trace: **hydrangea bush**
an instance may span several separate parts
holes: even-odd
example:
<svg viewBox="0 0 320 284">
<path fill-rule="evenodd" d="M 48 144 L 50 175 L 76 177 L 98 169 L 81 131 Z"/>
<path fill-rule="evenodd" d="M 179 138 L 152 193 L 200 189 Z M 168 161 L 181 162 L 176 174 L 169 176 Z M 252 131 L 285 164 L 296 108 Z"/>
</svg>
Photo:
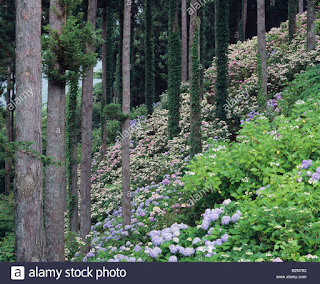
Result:
<svg viewBox="0 0 320 284">
<path fill-rule="evenodd" d="M 309 52 L 306 49 L 307 27 L 307 14 L 306 12 L 296 17 L 297 27 L 297 34 L 290 44 L 288 42 L 288 22 L 282 23 L 280 27 L 271 29 L 266 35 L 267 62 L 268 80 L 268 91 L 271 97 L 277 93 L 282 92 L 287 85 L 292 81 L 295 75 L 306 69 L 306 67 L 320 62 L 320 38 L 316 34 L 316 49 Z M 258 86 L 257 57 L 258 47 L 257 36 L 240 43 L 229 45 L 229 102 L 226 108 L 228 114 L 228 118 L 242 117 L 254 109 L 258 108 L 257 98 L 258 92 Z M 206 70 L 206 79 L 212 82 L 207 95 L 209 101 L 214 101 L 215 91 L 214 87 L 216 72 L 215 58 L 214 58 L 212 67 Z"/>
</svg>

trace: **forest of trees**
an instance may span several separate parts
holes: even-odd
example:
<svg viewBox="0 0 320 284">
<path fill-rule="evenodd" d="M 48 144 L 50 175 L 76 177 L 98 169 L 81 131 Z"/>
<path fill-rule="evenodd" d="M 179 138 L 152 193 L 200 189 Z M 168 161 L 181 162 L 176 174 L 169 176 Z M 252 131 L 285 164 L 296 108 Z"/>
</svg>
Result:
<svg viewBox="0 0 320 284">
<path fill-rule="evenodd" d="M 307 15 L 306 52 L 314 52 L 318 41 L 317 0 L 287 0 L 217 0 L 211 1 L 179 0 L 23 0 L 1 0 L 0 5 L 0 178 L 1 207 L 5 207 L 6 225 L 0 225 L 0 242 L 9 239 L 14 243 L 14 252 L 9 250 L 7 260 L 21 262 L 37 261 L 62 262 L 69 259 L 65 252 L 76 248 L 80 238 L 82 244 L 79 255 L 90 257 L 92 234 L 96 223 L 104 219 L 94 216 L 92 207 L 97 201 L 97 193 L 93 185 L 97 165 L 105 165 L 99 171 L 106 171 L 114 163 L 121 163 L 115 168 L 120 181 L 110 178 L 109 186 L 98 185 L 107 191 L 115 185 L 121 200 L 103 200 L 105 207 L 112 202 L 121 204 L 121 224 L 122 232 L 133 226 L 137 202 L 132 198 L 137 186 L 146 174 L 154 183 L 159 178 L 152 172 L 152 161 L 159 153 L 163 156 L 178 143 L 183 135 L 190 135 L 180 152 L 188 152 L 188 158 L 197 160 L 207 148 L 206 140 L 217 137 L 208 135 L 202 130 L 206 123 L 203 117 L 210 116 L 218 132 L 222 129 L 230 133 L 224 140 L 238 142 L 242 116 L 229 113 L 226 105 L 231 104 L 230 95 L 233 77 L 239 75 L 230 68 L 246 50 L 231 59 L 231 47 L 256 39 L 253 45 L 256 80 L 250 94 L 261 111 L 267 111 L 274 96 L 272 79 L 276 77 L 270 70 L 269 58 L 278 47 L 271 52 L 268 32 L 285 24 L 286 33 L 283 45 L 295 44 L 301 37 L 300 15 Z M 166 106 L 165 121 L 166 129 L 157 150 L 150 154 L 150 163 L 136 165 L 133 147 L 141 147 L 158 132 L 157 119 L 159 105 Z M 132 127 L 143 119 L 154 126 L 144 134 L 130 134 Z M 121 141 L 118 154 L 111 157 L 112 147 Z M 182 106 L 188 99 L 188 111 L 183 113 Z M 190 217 L 193 223 L 200 209 Z M 293 73 L 284 80 L 294 80 Z M 211 72 L 215 72 L 213 80 L 209 79 Z M 239 83 L 247 82 L 244 76 Z M 162 178 L 167 173 L 157 173 Z M 13 247 L 0 245 L 1 249 Z M 247 74 L 254 72 L 239 70 Z M 184 121 L 188 121 L 188 131 Z M 180 172 L 186 171 L 183 165 Z"/>
</svg>

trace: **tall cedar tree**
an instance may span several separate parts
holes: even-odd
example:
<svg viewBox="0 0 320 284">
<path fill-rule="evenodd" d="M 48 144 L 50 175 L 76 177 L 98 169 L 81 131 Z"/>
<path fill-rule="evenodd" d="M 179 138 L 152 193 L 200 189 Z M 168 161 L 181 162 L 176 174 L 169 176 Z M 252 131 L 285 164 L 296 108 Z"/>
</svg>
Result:
<svg viewBox="0 0 320 284">
<path fill-rule="evenodd" d="M 81 163 L 80 186 L 81 205 L 80 212 L 80 237 L 84 240 L 89 233 L 91 228 L 91 174 L 92 152 L 92 108 L 93 86 L 93 68 L 92 68 L 86 72 L 82 81 L 82 90 L 81 113 Z M 87 20 L 92 23 L 94 30 L 96 26 L 97 10 L 97 0 L 89 0 L 88 7 L 88 16 Z M 88 53 L 93 52 L 95 48 L 94 43 L 90 44 L 87 44 L 86 49 Z M 86 246 L 83 250 L 83 252 L 87 252 L 90 246 Z"/>
<path fill-rule="evenodd" d="M 130 120 L 129 116 L 122 122 L 122 133 L 123 137 L 122 144 L 122 183 L 123 199 L 122 203 L 123 213 L 123 227 L 131 224 L 131 205 L 130 182 Z M 122 69 L 123 89 L 123 93 L 122 110 L 123 114 L 128 115 L 130 111 L 130 45 L 131 23 L 131 4 L 128 0 L 124 0 L 124 11 L 123 34 L 123 50 Z"/>
<path fill-rule="evenodd" d="M 297 0 L 288 0 L 288 10 L 289 28 L 289 32 L 288 30 L 289 36 L 289 42 L 291 42 L 294 37 L 294 36 L 296 32 L 296 22 L 297 4 Z"/>
<path fill-rule="evenodd" d="M 191 65 L 192 57 L 192 48 L 193 44 L 194 28 L 193 22 L 194 20 L 198 15 L 198 10 L 197 9 L 193 10 L 189 10 L 190 19 L 189 32 L 189 70 L 189 82 L 191 87 L 192 81 L 191 82 L 192 75 L 192 63 Z M 191 0 L 191 5 L 194 6 L 198 3 L 197 0 Z"/>
<path fill-rule="evenodd" d="M 192 157 L 202 151 L 201 130 L 201 106 L 200 102 L 201 92 L 201 85 L 200 83 L 201 73 L 199 55 L 199 47 L 200 19 L 199 17 L 195 17 L 192 24 L 194 25 L 193 31 L 194 31 L 193 41 L 192 48 L 192 75 L 191 82 L 192 80 L 191 89 L 191 116 L 190 121 L 191 125 L 190 138 L 191 153 L 190 153 Z"/>
<path fill-rule="evenodd" d="M 154 46 L 152 38 L 153 38 L 153 23 L 152 4 L 152 0 L 145 0 L 144 4 L 145 30 L 145 40 L 144 44 L 145 56 L 145 102 L 147 107 L 147 111 L 150 116 L 153 111 L 153 105 L 155 98 L 155 86 L 154 63 Z"/>
<path fill-rule="evenodd" d="M 179 124 L 180 116 L 180 100 L 181 66 L 181 44 L 179 28 L 178 19 L 178 1 L 174 0 L 169 0 L 169 35 L 168 66 L 168 99 L 169 111 L 168 126 L 169 138 L 171 139 L 179 134 L 180 130 Z"/>
<path fill-rule="evenodd" d="M 41 112 L 42 107 L 41 86 L 42 75 L 41 56 L 41 20 L 42 14 L 41 7 L 41 0 L 30 0 L 26 1 L 16 1 L 16 77 L 17 97 L 24 101 L 16 107 L 16 142 L 29 141 L 34 142 L 33 149 L 41 153 L 42 147 Z M 34 157 L 17 150 L 15 165 L 15 239 L 15 259 L 17 262 L 46 261 L 45 256 L 45 247 L 43 217 L 43 196 L 42 187 L 43 181 L 42 162 Z"/>
<path fill-rule="evenodd" d="M 227 101 L 228 95 L 228 51 L 229 29 L 229 23 L 228 25 L 229 17 L 229 0 L 216 0 L 216 20 L 215 24 L 216 44 L 216 59 L 217 73 L 215 86 L 216 88 L 215 94 L 216 106 L 216 116 L 221 120 L 226 121 L 226 112 L 225 105 Z"/>
<path fill-rule="evenodd" d="M 267 99 L 268 101 L 267 92 L 267 74 L 266 51 L 266 39 L 265 35 L 266 31 L 265 24 L 265 0 L 258 0 L 257 3 L 257 24 L 258 40 L 258 44 L 259 50 L 258 59 L 260 70 L 258 71 L 260 75 L 259 76 L 259 83 L 260 87 L 259 96 L 259 100 L 260 106 L 264 105 L 267 106 Z"/>
<path fill-rule="evenodd" d="M 188 17 L 187 16 L 187 0 L 182 0 L 181 11 L 181 28 L 182 32 L 181 33 L 182 43 L 181 50 L 182 56 L 181 81 L 183 82 L 187 82 L 188 70 L 188 49 L 187 51 L 188 46 L 188 42 L 187 35 L 188 37 L 187 21 Z"/>
<path fill-rule="evenodd" d="M 123 28 L 124 18 L 124 2 L 121 0 L 119 0 L 118 4 L 119 22 L 119 46 L 117 60 L 117 71 L 116 76 L 117 74 L 116 80 L 117 84 L 116 85 L 116 90 L 118 98 L 118 103 L 122 104 L 123 84 L 122 73 L 122 67 L 123 53 L 122 55 L 123 49 L 123 34 L 124 26 Z"/>
<path fill-rule="evenodd" d="M 65 260 L 64 253 L 64 214 L 66 210 L 66 174 L 64 165 L 58 167 L 54 165 L 47 165 L 46 169 L 45 192 L 45 227 L 47 251 L 47 260 L 51 262 L 56 261 L 61 262 Z M 53 78 L 49 75 L 48 82 L 47 122 L 47 136 L 46 153 L 47 157 L 52 157 L 63 164 L 65 161 L 65 105 L 66 101 L 65 92 L 65 81 L 58 78 Z M 49 18 L 50 26 L 53 31 L 61 34 L 65 21 L 65 8 L 59 1 L 51 0 Z M 58 60 L 55 62 L 56 70 L 60 70 L 59 75 L 63 76 L 65 71 Z"/>
<path fill-rule="evenodd" d="M 315 37 L 315 1 L 313 0 L 309 0 L 307 4 L 307 50 L 309 51 L 315 49 L 315 42 L 316 44 Z"/>
<path fill-rule="evenodd" d="M 70 220 L 70 231 L 78 234 L 79 228 L 78 203 L 78 181 L 77 158 L 77 133 L 78 135 L 77 126 L 77 102 L 78 86 L 79 76 L 76 71 L 70 71 L 69 74 L 69 95 L 67 96 L 66 115 L 66 166 L 68 194 L 68 212 Z"/>
<path fill-rule="evenodd" d="M 112 46 L 113 38 L 113 10 L 110 4 L 106 4 L 103 10 L 103 25 L 102 29 L 103 33 L 102 36 L 105 41 L 102 47 L 102 79 L 103 91 L 101 103 L 101 112 L 102 114 L 104 109 L 105 105 L 110 104 L 112 99 L 113 75 L 113 44 Z M 104 158 L 106 154 L 107 142 L 107 123 L 105 117 L 101 114 L 102 142 L 102 155 Z"/>
</svg>

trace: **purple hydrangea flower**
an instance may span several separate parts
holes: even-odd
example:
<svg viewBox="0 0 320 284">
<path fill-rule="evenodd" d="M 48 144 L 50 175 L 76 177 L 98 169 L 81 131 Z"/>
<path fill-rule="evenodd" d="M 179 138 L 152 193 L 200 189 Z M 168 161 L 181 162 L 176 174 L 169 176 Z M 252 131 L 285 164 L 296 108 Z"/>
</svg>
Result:
<svg viewBox="0 0 320 284">
<path fill-rule="evenodd" d="M 89 251 L 86 256 L 87 258 L 94 257 L 94 253 L 90 251 Z"/>
<path fill-rule="evenodd" d="M 223 216 L 222 219 L 222 224 L 224 225 L 228 225 L 229 224 L 231 220 L 230 216 Z"/>
<path fill-rule="evenodd" d="M 169 247 L 171 253 L 174 254 L 178 252 L 179 248 L 179 246 L 171 245 Z"/>
<path fill-rule="evenodd" d="M 319 173 L 315 173 L 312 175 L 312 179 L 316 181 L 318 181 L 320 178 L 320 174 Z"/>
<path fill-rule="evenodd" d="M 273 262 L 283 262 L 283 260 L 278 257 L 274 259 Z"/>
<path fill-rule="evenodd" d="M 170 180 L 166 178 L 167 179 L 165 179 L 161 182 L 165 185 L 169 185 L 170 184 Z"/>
<path fill-rule="evenodd" d="M 221 238 L 222 243 L 223 242 L 226 242 L 230 236 L 228 234 L 224 234 Z"/>
<path fill-rule="evenodd" d="M 233 223 L 234 222 L 237 222 L 239 220 L 240 216 L 241 215 L 238 215 L 237 213 L 233 215 L 231 219 Z"/>
<path fill-rule="evenodd" d="M 201 242 L 201 239 L 198 237 L 196 237 L 192 242 L 193 245 L 199 242 Z"/>
<path fill-rule="evenodd" d="M 175 256 L 170 256 L 168 260 L 168 262 L 177 262 L 177 257 Z"/>
<path fill-rule="evenodd" d="M 156 236 L 151 239 L 152 243 L 156 246 L 158 246 L 164 243 L 164 239 L 162 237 Z"/>
</svg>

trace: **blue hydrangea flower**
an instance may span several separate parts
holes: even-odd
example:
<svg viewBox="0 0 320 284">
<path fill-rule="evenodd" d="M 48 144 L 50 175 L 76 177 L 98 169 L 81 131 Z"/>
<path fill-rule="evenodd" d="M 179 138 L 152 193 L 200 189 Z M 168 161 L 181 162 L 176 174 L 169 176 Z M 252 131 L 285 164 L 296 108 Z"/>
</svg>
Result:
<svg viewBox="0 0 320 284">
<path fill-rule="evenodd" d="M 175 256 L 170 256 L 168 260 L 168 262 L 177 262 L 177 257 Z"/>
<path fill-rule="evenodd" d="M 230 216 L 223 216 L 222 219 L 222 224 L 224 225 L 228 225 L 229 224 L 231 220 Z"/>
</svg>

